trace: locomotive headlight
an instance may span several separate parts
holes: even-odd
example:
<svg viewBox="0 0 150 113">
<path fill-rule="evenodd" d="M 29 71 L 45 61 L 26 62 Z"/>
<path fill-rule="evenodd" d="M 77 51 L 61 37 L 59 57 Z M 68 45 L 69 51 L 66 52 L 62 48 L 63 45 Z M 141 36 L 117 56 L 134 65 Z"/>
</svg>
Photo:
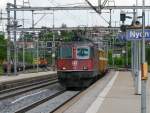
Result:
<svg viewBox="0 0 150 113">
<path fill-rule="evenodd" d="M 87 66 L 83 66 L 83 70 L 88 70 L 88 67 Z"/>
<path fill-rule="evenodd" d="M 66 70 L 66 67 L 61 68 L 64 70 Z"/>
<path fill-rule="evenodd" d="M 72 60 L 72 65 L 75 66 L 77 66 L 77 61 L 75 59 L 73 62 Z"/>
</svg>

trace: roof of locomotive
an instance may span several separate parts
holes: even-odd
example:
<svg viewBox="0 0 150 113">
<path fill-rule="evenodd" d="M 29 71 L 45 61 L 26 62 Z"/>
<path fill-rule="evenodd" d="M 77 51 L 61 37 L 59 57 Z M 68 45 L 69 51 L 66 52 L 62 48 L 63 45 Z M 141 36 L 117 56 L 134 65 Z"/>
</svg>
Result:
<svg viewBox="0 0 150 113">
<path fill-rule="evenodd" d="M 93 47 L 94 46 L 98 47 L 97 44 L 95 44 L 91 42 L 64 42 L 59 45 L 60 46 L 88 46 Z"/>
<path fill-rule="evenodd" d="M 63 42 L 58 45 L 59 47 L 66 46 L 85 46 L 94 47 L 98 48 L 99 51 L 106 51 L 103 49 L 98 47 L 98 44 L 95 43 L 91 41 L 72 41 L 70 42 Z"/>
<path fill-rule="evenodd" d="M 95 43 L 91 40 L 86 38 L 78 38 L 81 40 L 75 40 L 68 42 L 62 42 L 58 45 L 61 46 L 69 45 L 67 46 L 71 45 L 70 46 L 76 45 L 89 46 L 97 46 L 99 45 Z"/>
</svg>

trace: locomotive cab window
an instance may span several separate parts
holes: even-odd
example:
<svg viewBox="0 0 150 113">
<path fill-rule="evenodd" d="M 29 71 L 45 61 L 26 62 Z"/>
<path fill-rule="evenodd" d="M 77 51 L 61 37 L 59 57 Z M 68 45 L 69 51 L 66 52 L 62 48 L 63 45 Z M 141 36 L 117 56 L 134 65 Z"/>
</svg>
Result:
<svg viewBox="0 0 150 113">
<path fill-rule="evenodd" d="M 88 47 L 77 47 L 77 50 L 76 55 L 77 59 L 88 59 L 90 56 L 90 48 Z"/>
<path fill-rule="evenodd" d="M 72 58 L 72 48 L 68 46 L 63 46 L 65 47 L 61 47 L 59 51 L 59 57 L 62 58 Z"/>
</svg>

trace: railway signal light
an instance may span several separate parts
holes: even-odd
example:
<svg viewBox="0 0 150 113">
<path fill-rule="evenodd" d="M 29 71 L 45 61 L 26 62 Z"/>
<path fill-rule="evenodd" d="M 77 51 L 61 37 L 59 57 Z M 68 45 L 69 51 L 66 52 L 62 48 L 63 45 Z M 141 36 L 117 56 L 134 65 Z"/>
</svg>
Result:
<svg viewBox="0 0 150 113">
<path fill-rule="evenodd" d="M 125 13 L 121 13 L 120 16 L 120 21 L 124 22 L 126 19 L 126 14 Z"/>
<path fill-rule="evenodd" d="M 126 32 L 127 28 L 127 26 L 126 25 L 122 25 L 121 24 L 120 29 L 122 32 Z"/>
</svg>

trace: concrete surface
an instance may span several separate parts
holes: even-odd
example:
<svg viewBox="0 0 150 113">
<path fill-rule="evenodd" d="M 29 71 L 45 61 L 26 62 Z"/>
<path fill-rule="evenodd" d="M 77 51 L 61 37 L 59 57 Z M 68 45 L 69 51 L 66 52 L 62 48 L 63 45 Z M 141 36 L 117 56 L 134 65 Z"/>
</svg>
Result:
<svg viewBox="0 0 150 113">
<path fill-rule="evenodd" d="M 112 80 L 115 74 L 114 71 L 112 74 L 112 72 L 105 77 L 92 86 L 81 95 L 77 97 L 71 102 L 64 106 L 59 110 L 54 113 L 87 113 L 91 107 L 93 110 L 91 113 L 140 113 L 141 109 L 140 100 L 141 100 L 140 95 L 136 95 L 134 94 L 135 90 L 133 84 L 133 80 L 132 76 L 130 72 L 119 72 L 119 73 L 112 86 L 106 95 L 106 96 L 99 97 L 109 82 L 110 81 Z M 147 86 L 148 86 L 147 89 L 148 90 L 147 97 L 148 102 L 147 106 L 148 108 L 148 112 L 146 113 L 150 113 L 150 78 L 149 78 Z M 103 99 L 102 103 L 99 106 L 97 110 L 95 110 L 98 103 L 96 103 L 97 99 L 99 100 Z M 93 102 L 94 103 L 95 107 L 92 108 Z"/>
<path fill-rule="evenodd" d="M 140 113 L 140 97 L 139 95 L 135 95 L 134 92 L 133 82 L 132 79 L 133 81 L 131 74 L 128 72 L 120 72 L 118 77 L 112 88 L 105 98 L 105 99 L 101 107 L 100 107 L 98 112 L 96 113 Z"/>
<path fill-rule="evenodd" d="M 92 103 L 93 103 L 97 96 L 104 88 L 112 78 L 113 77 L 115 72 L 111 71 L 111 72 L 106 75 L 106 76 L 99 80 L 89 88 L 76 97 L 75 98 L 60 109 L 53 113 L 85 113 L 91 104 Z"/>
</svg>

